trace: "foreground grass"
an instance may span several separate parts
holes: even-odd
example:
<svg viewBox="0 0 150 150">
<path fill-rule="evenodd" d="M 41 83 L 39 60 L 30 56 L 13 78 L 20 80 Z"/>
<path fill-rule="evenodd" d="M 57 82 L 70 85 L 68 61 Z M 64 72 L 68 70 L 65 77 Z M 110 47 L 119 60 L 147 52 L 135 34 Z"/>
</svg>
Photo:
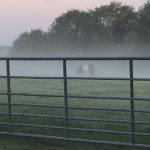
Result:
<svg viewBox="0 0 150 150">
<path fill-rule="evenodd" d="M 133 148 L 122 147 L 106 146 L 90 144 L 86 144 L 67 142 L 62 142 L 38 140 L 29 139 L 21 138 L 13 138 L 5 136 L 0 136 L 0 150 L 7 149 L 15 150 L 19 149 L 24 150 L 41 149 L 45 150 L 50 149 L 57 150 L 70 149 L 74 150 L 78 149 L 85 150 L 85 149 L 90 150 L 100 149 L 104 150 L 131 149 Z M 68 80 L 68 95 L 93 96 L 100 96 L 129 97 L 129 81 L 88 81 Z M 63 80 L 33 80 L 13 79 L 11 82 L 11 86 L 12 92 L 21 93 L 48 94 L 54 94 L 63 95 Z M 130 100 L 122 100 L 120 101 L 116 100 L 94 99 L 85 99 L 69 98 L 69 107 L 94 107 L 116 109 L 130 109 Z M 107 111 L 89 110 L 69 109 L 69 117 L 82 117 L 103 119 L 122 120 L 130 121 L 131 117 L 131 113 L 118 111 L 117 112 Z M 115 131 L 131 131 L 131 124 L 122 124 L 106 123 L 91 121 L 93 122 L 74 120 L 69 120 L 69 126 L 77 128 L 86 128 Z M 118 135 L 98 133 L 75 131 L 70 131 L 69 133 L 70 137 L 77 138 L 82 138 L 100 140 L 127 142 L 130 142 L 131 138 L 130 135 Z M 52 106 L 64 106 L 64 98 L 50 98 L 42 97 L 12 96 L 12 103 L 15 104 L 17 103 L 22 104 L 32 104 Z M 12 105 L 12 113 L 33 114 L 37 114 L 57 116 L 65 116 L 65 112 L 64 109 L 45 108 L 37 107 L 24 107 Z M 35 117 L 12 116 L 12 121 L 15 123 L 36 124 L 43 125 L 48 125 L 65 126 L 65 120 L 37 118 Z M 52 135 L 57 136 L 65 136 L 66 132 L 62 130 L 39 128 L 15 126 L 12 128 L 14 132 L 20 132 L 32 134 Z M 135 82 L 134 86 L 135 88 L 135 97 L 141 97 L 141 100 L 145 97 L 150 98 L 149 88 L 150 90 L 150 84 L 146 82 Z M 146 102 L 144 101 L 135 101 L 135 110 L 150 110 L 150 101 Z M 150 121 L 150 117 L 149 113 L 135 113 L 135 121 Z M 136 132 L 150 133 L 150 125 L 136 125 Z M 150 137 L 142 136 L 136 136 L 136 143 L 150 144 Z M 0 92 L 6 92 L 6 81 L 1 79 L 0 82 Z M 8 112 L 8 106 L 0 106 L 0 112 Z M 0 116 L 0 122 L 8 122 L 8 116 Z M 0 131 L 8 131 L 8 126 L 0 125 Z M 7 102 L 7 96 L 0 96 L 0 102 Z"/>
<path fill-rule="evenodd" d="M 134 148 L 122 146 L 112 146 L 96 144 L 77 143 L 73 142 L 66 142 L 62 141 L 62 142 L 50 140 L 44 140 L 25 138 L 19 138 L 3 136 L 0 136 L 0 150 L 42 150 L 40 149 L 45 150 L 146 150 L 143 148 Z"/>
</svg>

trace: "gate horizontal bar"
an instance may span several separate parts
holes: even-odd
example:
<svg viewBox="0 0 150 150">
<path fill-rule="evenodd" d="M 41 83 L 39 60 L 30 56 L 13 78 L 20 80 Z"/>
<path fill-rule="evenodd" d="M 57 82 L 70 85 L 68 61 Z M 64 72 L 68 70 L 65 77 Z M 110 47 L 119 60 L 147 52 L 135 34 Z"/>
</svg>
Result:
<svg viewBox="0 0 150 150">
<path fill-rule="evenodd" d="M 126 81 L 132 80 L 135 81 L 150 81 L 150 78 L 131 78 L 133 79 L 122 77 L 123 78 L 119 77 L 112 77 L 114 78 L 106 77 L 65 77 L 67 78 L 63 77 L 56 77 L 50 76 L 52 77 L 46 76 L 8 76 L 8 78 L 17 79 L 58 79 L 62 80 L 60 79 L 76 80 L 117 80 L 121 81 L 119 80 Z M 7 78 L 7 76 L 0 76 L 0 78 Z"/>
<path fill-rule="evenodd" d="M 144 144 L 136 144 L 121 142 L 104 141 L 95 140 L 85 139 L 74 138 L 70 138 L 55 136 L 38 135 L 33 134 L 17 133 L 16 133 L 0 132 L 1 135 L 17 136 L 22 137 L 38 138 L 53 140 L 69 141 L 72 142 L 70 141 L 75 142 L 79 142 L 90 143 L 99 144 L 110 145 L 119 146 L 117 145 L 124 146 L 135 147 L 148 148 L 149 150 L 150 146 L 150 145 Z"/>
<path fill-rule="evenodd" d="M 113 60 L 150 60 L 150 57 L 0 57 L 0 60 L 21 60 L 19 61 L 24 60 L 29 60 L 27 61 L 32 60 L 39 60 L 37 61 L 43 60 L 41 61 L 46 60 L 70 60 L 68 61 L 77 60 L 108 60 L 106 61 Z"/>
</svg>

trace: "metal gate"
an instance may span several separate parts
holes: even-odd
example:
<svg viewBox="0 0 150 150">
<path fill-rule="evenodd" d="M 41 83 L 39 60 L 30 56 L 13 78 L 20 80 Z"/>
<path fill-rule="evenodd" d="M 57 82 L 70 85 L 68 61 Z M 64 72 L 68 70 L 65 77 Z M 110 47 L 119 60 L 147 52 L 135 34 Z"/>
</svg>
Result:
<svg viewBox="0 0 150 150">
<path fill-rule="evenodd" d="M 150 109 L 148 109 L 150 105 L 150 97 L 135 96 L 135 89 L 136 91 L 135 83 L 138 82 L 139 90 L 146 89 L 148 94 L 148 83 L 150 78 L 145 77 L 139 78 L 134 76 L 134 62 L 139 61 L 148 62 L 150 58 L 124 57 L 93 57 L 83 57 L 85 58 L 75 57 L 59 58 L 23 57 L 18 58 L 11 57 L 0 58 L 0 62 L 6 63 L 6 74 L 0 76 L 1 85 L 0 98 L 0 108 L 5 107 L 6 111 L 0 110 L 0 135 L 10 135 L 28 137 L 34 137 L 50 139 L 73 141 L 81 142 L 105 144 L 116 145 L 122 145 L 140 147 L 150 148 Z M 80 77 L 68 75 L 68 70 L 67 63 L 73 61 L 75 62 L 80 61 L 95 61 L 99 62 L 106 61 L 115 61 L 124 62 L 128 63 L 129 77 L 112 77 L 84 76 Z M 62 63 L 62 76 L 27 76 L 11 75 L 11 62 L 19 62 L 21 61 L 35 61 L 39 62 L 56 61 Z M 128 92 L 128 96 L 115 96 L 101 95 L 101 93 L 96 93 L 96 95 L 89 94 L 85 95 L 81 94 L 70 94 L 70 90 L 81 90 L 75 88 L 73 84 L 69 83 L 71 81 L 79 81 L 79 89 L 82 85 L 82 83 L 86 83 L 90 81 L 89 85 L 87 83 L 86 89 L 88 85 L 88 89 L 93 88 L 92 85 L 96 84 L 100 81 L 106 81 L 108 86 L 114 81 L 118 81 L 119 83 L 125 82 L 129 85 Z M 44 84 L 47 84 L 45 80 L 61 80 L 63 94 L 57 93 L 51 94 L 42 92 L 44 93 L 23 92 L 15 92 L 12 85 L 16 83 L 24 88 L 29 79 L 32 86 L 32 80 L 40 80 L 39 84 L 36 83 L 37 87 L 44 80 Z M 44 103 L 45 98 L 57 99 L 63 99 L 62 105 L 57 105 L 60 103 Z M 70 106 L 72 99 L 76 102 L 72 103 L 78 103 L 78 100 L 83 101 L 77 105 Z M 120 108 L 104 107 L 107 105 L 116 105 L 114 104 L 120 105 Z M 57 109 L 58 113 L 60 109 L 63 115 L 53 115 Z M 32 103 L 28 103 L 29 96 L 36 100 Z M 112 84 L 112 91 L 115 87 L 118 91 L 121 87 L 114 86 L 117 84 Z M 47 114 L 42 114 L 42 110 L 45 111 L 45 109 L 52 110 L 54 111 L 47 111 Z M 51 88 L 57 84 L 52 82 L 49 86 Z M 99 101 L 103 101 L 102 107 L 99 107 Z M 43 120 L 38 122 L 38 119 L 45 119 L 46 123 L 45 125 Z M 84 116 L 81 116 L 81 111 L 85 111 Z M 113 117 L 104 118 L 108 115 L 110 116 L 114 113 Z M 124 119 L 114 119 L 116 114 L 117 118 L 121 117 Z M 76 112 L 71 115 L 71 110 L 75 110 Z M 102 89 L 105 89 L 107 94 L 107 89 L 103 85 Z M 34 113 L 33 108 L 34 108 L 39 113 Z M 92 99 L 94 106 L 90 106 Z M 100 116 L 98 117 L 91 116 L 95 114 Z M 36 102 L 39 97 L 43 99 Z M 14 100 L 16 96 L 20 97 L 16 100 Z M 38 104 L 41 100 L 44 104 Z M 121 108 L 121 104 L 125 106 L 125 108 Z M 23 101 L 18 99 L 24 97 Z M 140 82 L 144 82 L 141 87 Z M 19 87 L 17 91 L 22 91 Z M 86 124 L 91 126 L 86 128 Z M 90 117 L 86 116 L 91 113 Z M 107 103 L 110 99 L 111 103 Z M 21 128 L 20 132 L 17 128 Z M 105 83 L 100 82 L 100 85 Z M 143 108 L 140 109 L 140 104 Z M 6 91 L 3 90 L 5 86 Z M 43 109 L 39 111 L 36 109 Z M 56 134 L 59 130 L 61 132 Z M 55 82 L 59 85 L 59 82 Z M 109 93 L 111 90 L 108 91 L 108 95 Z M 129 115 L 124 115 L 126 113 Z M 125 104 L 128 103 L 128 106 Z"/>
</svg>

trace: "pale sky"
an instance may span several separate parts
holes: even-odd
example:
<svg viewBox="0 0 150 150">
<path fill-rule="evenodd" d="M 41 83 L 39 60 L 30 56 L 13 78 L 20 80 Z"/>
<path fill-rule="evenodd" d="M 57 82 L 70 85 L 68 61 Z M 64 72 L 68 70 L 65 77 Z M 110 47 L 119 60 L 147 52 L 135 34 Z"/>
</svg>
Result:
<svg viewBox="0 0 150 150">
<path fill-rule="evenodd" d="M 46 31 L 50 25 L 54 20 L 57 17 L 64 12 L 71 9 L 76 9 L 85 10 L 90 9 L 101 6 L 101 5 L 110 3 L 113 0 L 0 0 L 0 45 L 11 45 L 15 38 L 16 39 L 22 32 L 26 31 L 30 31 L 32 29 L 42 28 L 41 29 Z M 115 0 L 121 2 L 125 4 L 133 5 L 136 9 L 136 10 L 147 0 Z"/>
</svg>

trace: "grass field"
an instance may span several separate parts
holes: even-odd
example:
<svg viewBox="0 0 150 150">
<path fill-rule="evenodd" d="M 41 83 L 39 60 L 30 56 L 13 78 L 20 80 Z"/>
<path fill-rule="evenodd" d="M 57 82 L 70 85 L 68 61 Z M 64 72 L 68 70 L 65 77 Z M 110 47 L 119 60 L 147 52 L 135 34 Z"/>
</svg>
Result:
<svg viewBox="0 0 150 150">
<path fill-rule="evenodd" d="M 115 146 L 105 146 L 94 144 L 86 144 L 71 142 L 65 142 L 46 140 L 19 138 L 10 137 L 4 136 L 0 136 L 0 150 L 30 150 L 34 149 L 53 150 L 62 150 L 66 149 L 73 150 L 79 149 L 77 150 L 94 150 L 98 149 L 107 150 L 134 149 L 132 148 Z M 129 81 L 90 81 L 72 80 L 68 80 L 68 94 L 71 95 L 89 96 L 126 97 L 130 97 L 129 90 Z M 11 89 L 13 93 L 55 94 L 62 95 L 64 94 L 63 85 L 63 80 L 40 80 L 15 79 L 11 79 Z M 88 98 L 81 99 L 73 98 L 68 98 L 69 107 L 89 107 L 109 109 L 117 109 L 130 110 L 130 100 L 112 100 Z M 129 112 L 114 111 L 96 110 L 91 110 L 69 109 L 69 117 L 82 117 L 104 119 L 131 121 L 131 113 Z M 74 128 L 83 128 L 104 130 L 117 131 L 122 131 L 129 132 L 131 129 L 131 124 L 119 124 L 107 122 L 93 121 L 69 120 L 69 127 Z M 69 131 L 69 136 L 75 138 L 80 138 L 100 140 L 126 142 L 130 142 L 132 136 L 128 135 L 112 134 L 95 132 L 79 131 L 74 131 Z M 12 104 L 25 104 L 53 106 L 64 106 L 64 98 L 37 97 L 35 96 L 12 96 Z M 64 109 L 52 108 L 46 108 L 30 106 L 20 106 L 12 105 L 12 113 L 31 114 L 44 115 L 61 116 L 65 116 L 65 112 Z M 55 126 L 65 126 L 65 119 L 52 119 L 31 117 L 19 116 L 13 116 L 11 120 L 15 123 L 30 124 L 46 125 Z M 65 136 L 66 131 L 61 129 L 54 129 L 38 128 L 18 126 L 13 126 L 12 131 L 33 134 L 38 134 L 58 136 Z M 150 82 L 137 81 L 134 83 L 135 93 L 135 97 L 146 98 L 150 98 Z M 135 110 L 150 110 L 150 101 L 135 101 Z M 143 113 L 135 112 L 135 121 L 141 121 L 150 122 L 150 113 Z M 150 133 L 150 125 L 137 124 L 135 127 L 135 132 L 146 133 Z M 142 144 L 150 144 L 150 136 L 136 136 L 135 141 Z M 7 92 L 6 80 L 0 78 L 0 92 Z M 0 112 L 8 112 L 8 106 L 2 105 L 0 107 Z M 0 95 L 0 102 L 3 103 L 7 102 L 7 96 Z M 8 122 L 8 116 L 0 116 L 0 122 Z M 8 131 L 8 126 L 0 125 L 0 131 Z M 134 148 L 137 150 L 139 148 Z"/>
</svg>

